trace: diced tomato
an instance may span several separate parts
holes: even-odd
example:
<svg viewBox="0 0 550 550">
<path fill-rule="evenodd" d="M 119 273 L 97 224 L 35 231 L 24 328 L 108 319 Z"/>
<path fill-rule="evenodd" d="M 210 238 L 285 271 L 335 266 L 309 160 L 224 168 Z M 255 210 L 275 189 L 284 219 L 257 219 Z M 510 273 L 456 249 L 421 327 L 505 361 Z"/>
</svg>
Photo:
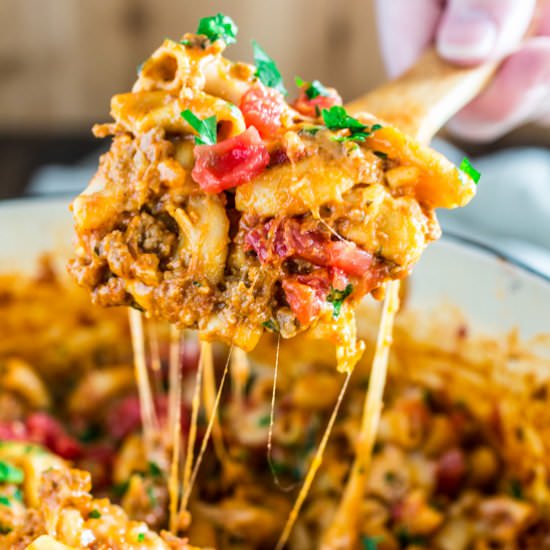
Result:
<svg viewBox="0 0 550 550">
<path fill-rule="evenodd" d="M 297 220 L 291 219 L 284 219 L 276 223 L 271 221 L 263 226 L 258 226 L 248 232 L 245 238 L 246 243 L 257 253 L 260 260 L 265 263 L 272 260 L 273 255 L 283 259 L 294 256 L 302 258 L 316 265 L 333 267 L 348 275 L 364 277 L 372 271 L 373 265 L 373 255 L 357 247 L 352 241 L 333 241 L 326 235 L 318 231 L 308 230 L 303 230 Z"/>
<path fill-rule="evenodd" d="M 106 421 L 107 425 L 106 427 L 112 437 L 116 440 L 122 439 L 131 433 L 139 429 L 141 425 L 141 417 L 139 399 L 136 395 L 131 395 L 123 398 L 113 405 L 110 411 L 108 412 Z"/>
<path fill-rule="evenodd" d="M 458 492 L 466 472 L 466 463 L 463 451 L 460 449 L 451 449 L 442 455 L 438 460 L 436 473 L 437 481 L 437 490 L 447 495 L 453 495 Z"/>
<path fill-rule="evenodd" d="M 286 299 L 289 304 L 291 309 L 295 316 L 302 325 L 308 325 L 314 318 L 318 316 L 325 301 L 316 289 L 306 284 L 300 282 L 295 278 L 289 277 L 282 280 L 282 285 Z"/>
<path fill-rule="evenodd" d="M 332 241 L 328 246 L 329 265 L 339 268 L 347 274 L 362 277 L 366 275 L 371 270 L 373 262 L 373 255 L 357 247 L 354 243 L 347 241 Z"/>
<path fill-rule="evenodd" d="M 130 395 L 123 398 L 115 404 L 109 412 L 106 419 L 107 424 L 106 428 L 111 436 L 116 440 L 121 440 L 131 433 L 140 429 L 141 425 L 141 416 L 139 399 L 137 395 Z M 166 421 L 168 414 L 168 400 L 167 396 L 163 394 L 156 397 L 154 401 L 156 414 L 161 425 Z M 189 411 L 186 405 L 182 404 L 181 409 L 181 428 L 182 434 L 186 434 L 189 426 Z"/>
<path fill-rule="evenodd" d="M 286 108 L 286 104 L 283 95 L 275 89 L 259 85 L 255 85 L 246 92 L 241 99 L 240 108 L 243 114 L 247 127 L 253 126 L 257 129 L 262 137 L 268 137 L 276 132 L 282 126 L 281 117 Z"/>
<path fill-rule="evenodd" d="M 192 177 L 206 193 L 219 193 L 227 189 L 232 188 L 247 182 L 262 172 L 270 162 L 270 156 L 256 128 L 251 127 L 239 135 L 212 145 L 198 145 L 194 147 L 195 164 L 192 171 Z"/>
<path fill-rule="evenodd" d="M 82 448 L 78 441 L 68 434 L 60 423 L 49 415 L 42 412 L 37 412 L 30 415 L 25 421 L 28 435 L 28 440 L 43 445 L 62 458 L 71 459 L 75 459 L 82 455 Z"/>
<path fill-rule="evenodd" d="M 314 117 L 319 116 L 320 111 L 323 109 L 328 109 L 335 105 L 342 105 L 342 99 L 338 93 L 333 88 L 327 88 L 329 95 L 326 96 L 320 95 L 312 99 L 309 98 L 306 93 L 306 90 L 310 84 L 304 84 L 301 89 L 300 96 L 293 102 L 292 107 L 305 116 Z"/>
<path fill-rule="evenodd" d="M 0 441 L 23 441 L 28 439 L 28 432 L 26 427 L 24 423 L 19 421 L 9 421 L 0 423 Z"/>
</svg>

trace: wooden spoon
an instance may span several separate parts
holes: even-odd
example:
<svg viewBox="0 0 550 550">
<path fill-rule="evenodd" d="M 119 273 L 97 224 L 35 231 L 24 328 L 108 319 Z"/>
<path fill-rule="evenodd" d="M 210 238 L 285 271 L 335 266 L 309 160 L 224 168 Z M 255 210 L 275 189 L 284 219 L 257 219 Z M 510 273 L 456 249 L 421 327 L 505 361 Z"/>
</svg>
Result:
<svg viewBox="0 0 550 550">
<path fill-rule="evenodd" d="M 400 77 L 386 84 L 346 105 L 347 112 L 353 113 L 368 112 L 395 126 L 424 143 L 428 143 L 438 130 L 455 114 L 481 91 L 496 68 L 496 64 L 491 63 L 472 68 L 463 68 L 451 65 L 440 58 L 432 47 L 426 51 L 412 68 Z M 382 407 L 394 318 L 399 306 L 399 280 L 388 282 L 379 329 L 368 391 L 365 399 L 361 427 L 356 444 L 356 456 L 335 518 L 322 538 L 321 545 L 322 550 L 351 550 L 359 546 L 358 535 L 361 504 L 368 479 L 370 460 L 376 437 Z M 287 541 L 302 504 L 321 462 L 326 442 L 323 438 L 276 548 L 281 550 Z"/>
<path fill-rule="evenodd" d="M 473 68 L 463 68 L 452 65 L 442 60 L 434 49 L 430 48 L 421 57 L 413 67 L 397 79 L 390 81 L 371 92 L 349 103 L 346 108 L 350 113 L 369 112 L 381 118 L 422 142 L 429 143 L 432 138 L 447 121 L 480 92 L 494 72 L 497 64 L 489 63 Z"/>
</svg>

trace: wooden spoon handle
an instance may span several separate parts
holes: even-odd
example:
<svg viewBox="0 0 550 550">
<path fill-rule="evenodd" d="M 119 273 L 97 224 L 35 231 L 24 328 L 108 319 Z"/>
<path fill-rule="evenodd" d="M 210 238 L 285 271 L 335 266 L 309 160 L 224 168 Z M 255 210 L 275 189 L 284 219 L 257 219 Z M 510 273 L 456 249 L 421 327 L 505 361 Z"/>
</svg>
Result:
<svg viewBox="0 0 550 550">
<path fill-rule="evenodd" d="M 496 68 L 496 63 L 484 64 L 474 68 L 462 68 L 445 62 L 437 53 L 434 48 L 430 48 L 420 58 L 415 65 L 400 77 L 349 103 L 346 107 L 349 112 L 354 113 L 365 111 L 373 114 L 421 141 L 427 143 L 448 120 L 481 91 Z"/>
</svg>

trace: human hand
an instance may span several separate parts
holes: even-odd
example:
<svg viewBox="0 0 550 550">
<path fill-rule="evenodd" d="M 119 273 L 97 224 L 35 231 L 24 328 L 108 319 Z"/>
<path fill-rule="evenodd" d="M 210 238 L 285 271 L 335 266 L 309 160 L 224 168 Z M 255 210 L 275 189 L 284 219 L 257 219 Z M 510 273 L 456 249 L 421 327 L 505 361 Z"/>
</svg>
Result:
<svg viewBox="0 0 550 550">
<path fill-rule="evenodd" d="M 433 43 L 442 57 L 458 65 L 471 66 L 490 60 L 504 60 L 497 73 L 486 89 L 449 122 L 450 131 L 463 138 L 478 141 L 489 141 L 499 137 L 521 124 L 528 122 L 550 124 L 550 0 L 519 0 L 376 0 L 379 31 L 382 53 L 390 76 L 395 77 L 412 65 L 427 46 Z M 522 40 L 529 27 L 532 37 Z"/>
</svg>

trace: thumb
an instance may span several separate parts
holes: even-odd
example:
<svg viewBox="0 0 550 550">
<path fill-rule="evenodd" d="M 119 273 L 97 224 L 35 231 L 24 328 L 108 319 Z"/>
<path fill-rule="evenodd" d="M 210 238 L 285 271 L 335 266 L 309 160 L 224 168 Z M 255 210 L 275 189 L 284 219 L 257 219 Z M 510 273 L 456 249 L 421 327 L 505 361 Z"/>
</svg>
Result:
<svg viewBox="0 0 550 550">
<path fill-rule="evenodd" d="M 452 62 L 464 65 L 470 65 L 501 58 L 515 49 L 519 44 L 527 29 L 535 11 L 536 0 L 450 0 L 441 20 L 436 39 L 438 52 L 444 58 Z"/>
<path fill-rule="evenodd" d="M 442 10 L 440 0 L 376 0 L 375 4 L 381 51 L 389 76 L 393 78 L 401 74 L 412 65 L 429 44 L 433 42 L 438 21 Z"/>
</svg>

